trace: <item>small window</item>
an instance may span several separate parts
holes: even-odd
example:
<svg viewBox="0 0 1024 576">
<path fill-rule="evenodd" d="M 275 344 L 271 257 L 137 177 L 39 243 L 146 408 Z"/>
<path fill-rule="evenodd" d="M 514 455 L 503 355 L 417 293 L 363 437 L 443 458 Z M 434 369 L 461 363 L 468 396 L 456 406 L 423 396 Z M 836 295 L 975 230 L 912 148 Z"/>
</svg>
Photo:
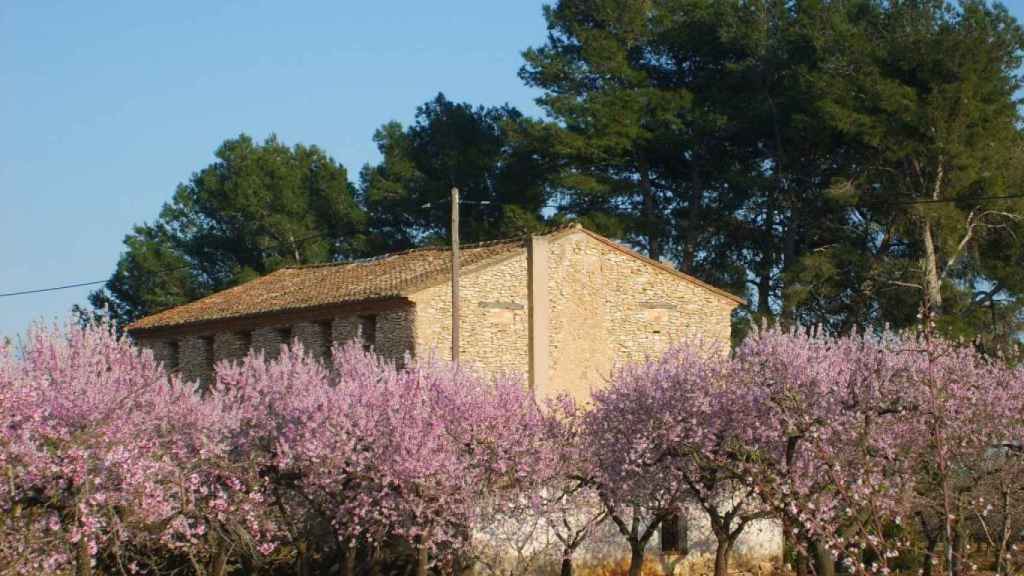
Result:
<svg viewBox="0 0 1024 576">
<path fill-rule="evenodd" d="M 376 344 L 377 320 L 377 315 L 365 315 L 359 317 L 359 325 L 360 335 L 364 350 L 370 351 Z"/>
<path fill-rule="evenodd" d="M 236 344 L 237 346 L 236 352 L 239 358 L 243 358 L 247 356 L 251 350 L 252 346 L 252 333 L 250 332 L 244 331 L 235 333 Z"/>
<path fill-rule="evenodd" d="M 666 518 L 661 524 L 660 533 L 661 549 L 663 553 L 680 554 L 687 555 L 687 524 L 684 518 L 679 514 L 673 514 Z"/>
<path fill-rule="evenodd" d="M 280 344 L 290 346 L 292 339 L 292 331 L 291 327 L 277 328 L 277 333 L 280 343 Z"/>
<path fill-rule="evenodd" d="M 319 352 L 321 356 L 325 358 L 330 356 L 331 350 L 333 343 L 333 325 L 331 321 L 324 321 L 317 324 L 319 335 L 320 348 Z"/>
<path fill-rule="evenodd" d="M 179 367 L 179 359 L 180 355 L 179 350 L 179 342 L 176 340 L 171 340 L 166 342 L 167 348 L 167 355 L 164 363 L 166 371 L 171 372 L 176 371 Z"/>
<path fill-rule="evenodd" d="M 215 362 L 214 353 L 214 336 L 204 336 L 200 338 L 202 344 L 202 348 L 204 356 L 204 369 L 212 371 Z"/>
</svg>

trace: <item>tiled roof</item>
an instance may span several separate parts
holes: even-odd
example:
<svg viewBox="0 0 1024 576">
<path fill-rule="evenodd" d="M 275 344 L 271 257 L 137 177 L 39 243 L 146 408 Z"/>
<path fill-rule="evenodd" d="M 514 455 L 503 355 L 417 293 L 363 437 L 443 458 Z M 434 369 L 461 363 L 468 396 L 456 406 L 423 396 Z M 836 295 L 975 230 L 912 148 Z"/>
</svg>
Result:
<svg viewBox="0 0 1024 576">
<path fill-rule="evenodd" d="M 450 250 L 445 246 L 419 248 L 370 259 L 341 263 L 286 267 L 246 283 L 213 294 L 196 301 L 147 316 L 129 325 L 128 331 L 142 331 L 210 321 L 247 317 L 268 313 L 307 309 L 322 306 L 406 297 L 419 290 L 450 278 Z M 607 245 L 739 304 L 746 304 L 743 299 L 676 270 L 668 265 L 648 258 L 618 243 L 583 228 L 576 223 L 553 230 L 548 236 L 555 237 L 578 230 Z M 462 246 L 460 262 L 464 268 L 496 262 L 525 250 L 525 238 Z"/>
<path fill-rule="evenodd" d="M 129 325 L 129 331 L 169 327 L 199 322 L 251 316 L 263 313 L 303 309 L 326 305 L 402 297 L 448 277 L 450 273 L 450 250 L 444 247 L 425 247 L 374 258 L 343 263 L 286 267 L 238 286 L 215 293 L 199 300 L 145 317 Z M 523 239 L 462 246 L 460 262 L 464 268 L 505 257 L 526 249 Z"/>
</svg>

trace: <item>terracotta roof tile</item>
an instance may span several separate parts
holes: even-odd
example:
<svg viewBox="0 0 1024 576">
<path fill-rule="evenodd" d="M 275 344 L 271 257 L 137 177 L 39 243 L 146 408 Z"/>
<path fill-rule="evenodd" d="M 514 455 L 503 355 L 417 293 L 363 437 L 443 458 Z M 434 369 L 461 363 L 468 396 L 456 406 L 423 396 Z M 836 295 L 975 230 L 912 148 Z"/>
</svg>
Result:
<svg viewBox="0 0 1024 576">
<path fill-rule="evenodd" d="M 342 263 L 287 267 L 238 286 L 215 293 L 196 301 L 147 316 L 129 325 L 128 331 L 142 331 L 209 321 L 252 316 L 267 313 L 312 308 L 320 306 L 405 297 L 421 289 L 448 279 L 450 272 L 450 249 L 441 246 L 420 248 L 369 259 Z M 576 223 L 548 232 L 551 238 L 578 230 L 612 247 L 739 304 L 746 304 L 743 299 L 701 281 L 660 262 L 649 259 L 618 243 L 583 228 Z M 525 238 L 462 246 L 460 263 L 467 268 L 492 262 L 525 251 Z"/>
<path fill-rule="evenodd" d="M 402 297 L 448 276 L 450 268 L 450 251 L 444 247 L 426 247 L 374 258 L 343 263 L 286 267 L 238 286 L 218 292 L 193 302 L 163 311 L 138 320 L 127 327 L 129 331 L 175 326 L 197 322 L 241 317 L 270 312 L 301 309 L 325 305 Z M 466 268 L 526 250 L 522 239 L 469 245 L 462 248 L 460 262 Z"/>
</svg>

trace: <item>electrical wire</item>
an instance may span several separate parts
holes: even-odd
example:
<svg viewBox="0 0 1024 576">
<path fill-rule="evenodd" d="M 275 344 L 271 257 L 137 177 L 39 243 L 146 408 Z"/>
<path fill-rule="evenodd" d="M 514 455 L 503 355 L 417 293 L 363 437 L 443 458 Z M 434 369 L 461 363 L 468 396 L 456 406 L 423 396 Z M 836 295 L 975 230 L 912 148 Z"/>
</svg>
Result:
<svg viewBox="0 0 1024 576">
<path fill-rule="evenodd" d="M 10 292 L 0 294 L 0 298 L 19 296 L 56 291 L 106 283 L 108 279 L 96 281 L 82 282 L 51 287 Z M 894 203 L 900 205 L 950 203 L 958 201 L 958 199 L 926 199 Z M 992 200 L 1017 199 L 1024 198 L 1024 194 L 984 197 L 970 200 L 977 202 Z M 296 244 L 324 236 L 318 233 L 291 241 Z M 187 266 L 154 272 L 157 274 L 162 274 L 188 268 Z M 489 204 L 491 202 L 475 202 L 463 201 L 459 203 Z M 431 203 L 427 203 L 420 208 L 431 208 Z M 566 206 L 550 206 L 546 205 L 544 207 L 563 208 Z"/>
</svg>

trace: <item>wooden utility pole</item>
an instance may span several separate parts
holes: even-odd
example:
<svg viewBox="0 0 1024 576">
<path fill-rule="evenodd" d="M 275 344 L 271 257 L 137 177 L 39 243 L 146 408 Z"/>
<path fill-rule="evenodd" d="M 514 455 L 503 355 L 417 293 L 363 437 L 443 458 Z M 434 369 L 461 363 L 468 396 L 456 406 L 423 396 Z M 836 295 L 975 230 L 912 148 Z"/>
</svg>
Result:
<svg viewBox="0 0 1024 576">
<path fill-rule="evenodd" d="M 452 363 L 459 363 L 460 333 L 459 279 L 460 273 L 459 230 L 459 191 L 457 187 L 452 187 L 451 192 L 451 247 L 452 305 L 452 347 L 451 351 Z"/>
</svg>

